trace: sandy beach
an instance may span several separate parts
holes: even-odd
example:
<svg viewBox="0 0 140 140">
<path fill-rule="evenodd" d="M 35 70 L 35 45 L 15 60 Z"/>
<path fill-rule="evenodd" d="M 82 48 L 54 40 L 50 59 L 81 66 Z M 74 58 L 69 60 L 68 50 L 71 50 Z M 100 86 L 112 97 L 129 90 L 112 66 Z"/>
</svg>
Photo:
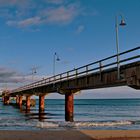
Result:
<svg viewBox="0 0 140 140">
<path fill-rule="evenodd" d="M 82 130 L 78 131 L 78 130 L 73 131 L 69 130 L 65 131 L 49 131 L 45 130 L 37 131 L 8 131 L 4 130 L 6 131 L 0 131 L 0 140 L 57 140 L 55 139 L 62 140 L 140 140 L 140 130 Z"/>
</svg>

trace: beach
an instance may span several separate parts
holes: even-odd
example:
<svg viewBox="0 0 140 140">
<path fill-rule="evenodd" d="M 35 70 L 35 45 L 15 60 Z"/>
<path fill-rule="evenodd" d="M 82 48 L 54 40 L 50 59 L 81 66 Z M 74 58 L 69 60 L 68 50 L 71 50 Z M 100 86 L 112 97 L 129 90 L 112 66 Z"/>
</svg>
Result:
<svg viewBox="0 0 140 140">
<path fill-rule="evenodd" d="M 48 131 L 44 130 L 38 131 L 20 131 L 16 130 L 18 131 L 0 131 L 0 140 L 57 140 L 55 139 L 62 140 L 140 140 L 140 130 L 82 130 L 76 131 L 70 130 L 59 131 L 61 130 L 55 131 Z"/>
</svg>

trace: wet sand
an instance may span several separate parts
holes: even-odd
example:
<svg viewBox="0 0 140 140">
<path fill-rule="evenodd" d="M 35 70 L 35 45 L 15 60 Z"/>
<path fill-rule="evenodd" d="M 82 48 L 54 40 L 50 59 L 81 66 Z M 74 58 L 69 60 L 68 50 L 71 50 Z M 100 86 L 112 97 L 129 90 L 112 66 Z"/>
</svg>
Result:
<svg viewBox="0 0 140 140">
<path fill-rule="evenodd" d="M 78 130 L 80 131 L 76 130 L 53 131 L 48 130 L 32 131 L 9 131 L 3 130 L 5 131 L 0 131 L 0 140 L 140 140 L 140 130 Z"/>
</svg>

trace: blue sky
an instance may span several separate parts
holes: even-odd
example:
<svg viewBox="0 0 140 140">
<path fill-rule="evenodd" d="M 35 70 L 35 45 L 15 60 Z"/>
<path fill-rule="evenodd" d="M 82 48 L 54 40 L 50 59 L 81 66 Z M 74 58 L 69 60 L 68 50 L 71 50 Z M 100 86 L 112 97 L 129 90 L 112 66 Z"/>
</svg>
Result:
<svg viewBox="0 0 140 140">
<path fill-rule="evenodd" d="M 33 76 L 35 80 L 52 75 L 53 67 L 53 56 L 56 51 L 62 61 L 56 63 L 56 73 L 60 73 L 100 59 L 116 53 L 115 34 L 115 16 L 117 15 L 119 20 L 121 20 L 120 14 L 124 15 L 127 25 L 123 28 L 119 26 L 119 37 L 120 51 L 127 50 L 139 46 L 140 42 L 139 38 L 140 34 L 140 16 L 139 18 L 140 10 L 140 0 L 0 0 L 0 52 L 1 56 L 0 63 L 0 85 L 1 89 L 8 87 L 11 88 L 28 83 L 32 81 L 32 77 L 31 75 L 33 66 L 37 68 L 37 74 Z M 107 94 L 102 94 L 104 90 L 99 90 L 87 91 L 80 95 L 80 98 L 87 98 L 91 97 L 96 98 L 101 97 L 105 98 L 112 97 L 112 98 L 117 96 L 113 94 L 119 89 L 112 88 L 110 89 L 106 89 Z M 129 88 L 123 87 L 124 88 L 119 88 L 120 96 L 127 97 L 140 97 L 140 94 L 133 94 L 140 91 L 130 90 Z M 98 94 L 87 94 L 94 92 Z M 56 98 L 56 95 L 51 96 Z"/>
</svg>

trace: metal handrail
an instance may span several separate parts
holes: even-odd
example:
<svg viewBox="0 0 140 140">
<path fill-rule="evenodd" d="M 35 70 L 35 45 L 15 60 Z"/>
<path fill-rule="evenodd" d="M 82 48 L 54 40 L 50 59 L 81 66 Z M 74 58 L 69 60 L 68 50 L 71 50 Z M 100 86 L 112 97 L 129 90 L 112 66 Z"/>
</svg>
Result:
<svg viewBox="0 0 140 140">
<path fill-rule="evenodd" d="M 117 53 L 116 55 L 113 55 L 109 57 L 94 62 L 77 68 L 63 73 L 52 76 L 35 82 L 24 86 L 17 89 L 11 91 L 11 93 L 18 92 L 26 90 L 35 88 L 37 87 L 46 85 L 55 83 L 59 81 L 68 80 L 72 78 L 76 78 L 84 74 L 87 75 L 92 72 L 93 73 L 97 70 L 101 71 L 101 69 L 116 65 L 117 63 L 116 59 L 114 63 L 114 61 L 108 64 L 103 65 L 103 62 L 109 60 L 113 59 L 111 58 L 115 58 L 117 57 Z M 128 57 L 130 58 L 120 60 L 120 63 L 128 62 L 128 61 L 140 58 L 140 55 L 134 55 L 136 56 Z M 123 52 L 118 54 L 119 56 L 123 56 L 125 54 L 129 54 L 127 53 L 133 52 L 137 50 L 140 50 L 140 46 L 135 48 L 134 48 L 130 50 L 126 51 Z M 93 65 L 98 64 L 98 67 L 91 68 L 89 69 L 90 66 L 95 66 Z M 82 70 L 83 69 L 85 70 Z M 81 70 L 83 71 L 80 71 Z"/>
</svg>

